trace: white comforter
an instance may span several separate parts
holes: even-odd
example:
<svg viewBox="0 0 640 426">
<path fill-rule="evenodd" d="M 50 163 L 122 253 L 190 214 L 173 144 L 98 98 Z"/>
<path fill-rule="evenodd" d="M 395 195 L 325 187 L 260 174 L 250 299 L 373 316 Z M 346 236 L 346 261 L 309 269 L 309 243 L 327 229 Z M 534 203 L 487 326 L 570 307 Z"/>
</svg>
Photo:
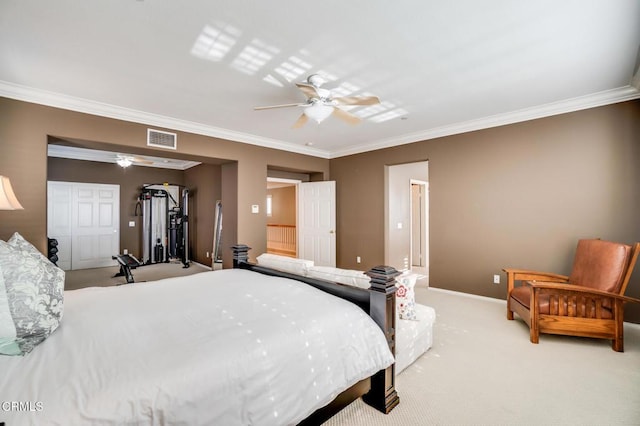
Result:
<svg viewBox="0 0 640 426">
<path fill-rule="evenodd" d="M 188 425 L 271 425 L 294 424 L 333 399 L 337 394 L 356 382 L 390 365 L 393 359 L 380 328 L 358 307 L 296 281 L 270 277 L 245 270 L 222 270 L 179 278 L 108 288 L 91 288 L 65 292 L 65 313 L 60 328 L 25 357 L 0 357 L 0 421 L 12 426 L 25 424 L 98 425 L 126 424 L 141 425 L 181 424 Z"/>
</svg>

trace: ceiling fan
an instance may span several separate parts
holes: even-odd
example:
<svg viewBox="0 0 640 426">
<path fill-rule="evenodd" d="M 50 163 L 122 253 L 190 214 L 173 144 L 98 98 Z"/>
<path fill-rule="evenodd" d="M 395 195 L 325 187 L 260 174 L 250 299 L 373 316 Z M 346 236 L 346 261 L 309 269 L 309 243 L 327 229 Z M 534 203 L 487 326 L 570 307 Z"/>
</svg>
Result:
<svg viewBox="0 0 640 426">
<path fill-rule="evenodd" d="M 259 110 L 289 107 L 304 107 L 303 112 L 292 127 L 299 128 L 306 124 L 309 118 L 319 123 L 331 115 L 333 115 L 349 124 L 356 125 L 362 120 L 339 106 L 372 105 L 380 103 L 378 96 L 355 96 L 333 97 L 331 91 L 320 87 L 326 81 L 323 77 L 317 74 L 311 74 L 304 83 L 303 81 L 295 84 L 304 93 L 307 98 L 306 102 L 277 105 L 269 106 L 255 107 L 254 110 Z"/>
<path fill-rule="evenodd" d="M 117 154 L 115 162 L 120 166 L 124 168 L 128 167 L 135 163 L 144 164 L 153 164 L 153 161 L 148 160 L 142 157 L 138 157 L 130 155 L 121 154 Z"/>
</svg>

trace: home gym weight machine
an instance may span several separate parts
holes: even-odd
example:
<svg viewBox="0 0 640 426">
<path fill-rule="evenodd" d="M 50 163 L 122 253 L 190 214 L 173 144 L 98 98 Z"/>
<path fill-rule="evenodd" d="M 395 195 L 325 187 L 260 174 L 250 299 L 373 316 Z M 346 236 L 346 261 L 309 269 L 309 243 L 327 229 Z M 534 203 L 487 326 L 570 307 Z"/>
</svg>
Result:
<svg viewBox="0 0 640 426">
<path fill-rule="evenodd" d="M 190 267 L 189 252 L 188 201 L 189 190 L 181 185 L 164 183 L 144 185 L 139 196 L 138 203 L 141 207 L 142 219 L 142 249 L 143 255 L 141 264 L 145 265 L 158 263 L 169 262 L 173 259 L 180 259 L 184 268 Z M 170 185 L 178 187 L 178 197 L 182 202 L 177 202 L 168 190 Z"/>
</svg>

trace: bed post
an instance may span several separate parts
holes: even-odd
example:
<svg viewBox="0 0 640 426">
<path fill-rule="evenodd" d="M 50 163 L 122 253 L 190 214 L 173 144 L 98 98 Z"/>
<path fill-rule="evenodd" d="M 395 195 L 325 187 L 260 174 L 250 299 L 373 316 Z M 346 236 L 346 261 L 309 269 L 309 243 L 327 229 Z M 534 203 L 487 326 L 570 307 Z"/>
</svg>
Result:
<svg viewBox="0 0 640 426">
<path fill-rule="evenodd" d="M 395 268 L 387 266 L 377 266 L 365 273 L 371 278 L 370 297 L 370 315 L 385 333 L 391 352 L 395 357 L 396 320 L 395 279 L 400 273 Z M 362 397 L 364 401 L 385 414 L 390 412 L 399 402 L 399 398 L 395 389 L 395 363 L 384 370 L 380 371 L 371 377 L 371 390 Z"/>
<path fill-rule="evenodd" d="M 248 262 L 248 252 L 251 248 L 244 244 L 239 244 L 232 246 L 233 254 L 233 269 L 239 268 L 241 263 L 245 263 Z"/>
</svg>

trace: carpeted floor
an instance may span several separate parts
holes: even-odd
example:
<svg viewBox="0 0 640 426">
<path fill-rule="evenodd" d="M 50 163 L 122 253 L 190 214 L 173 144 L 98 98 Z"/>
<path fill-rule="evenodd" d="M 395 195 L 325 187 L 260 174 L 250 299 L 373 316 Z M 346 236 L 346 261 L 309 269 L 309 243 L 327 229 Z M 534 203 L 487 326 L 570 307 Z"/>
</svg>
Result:
<svg viewBox="0 0 640 426">
<path fill-rule="evenodd" d="M 94 286 L 110 286 L 127 284 L 125 276 L 114 277 L 119 271 L 119 266 L 112 267 L 98 268 L 69 271 L 65 271 L 65 290 L 72 290 L 85 287 Z M 182 262 L 176 261 L 175 262 L 154 264 L 142 266 L 132 270 L 132 274 L 135 282 L 153 281 L 158 279 L 189 275 L 209 270 L 211 269 L 197 263 L 191 262 L 189 268 L 183 268 Z"/>
<path fill-rule="evenodd" d="M 434 347 L 398 376 L 396 385 L 401 404 L 386 416 L 358 400 L 327 422 L 326 426 L 387 425 L 640 425 L 640 325 L 625 324 L 625 353 L 617 353 L 612 350 L 609 341 L 571 337 L 542 335 L 538 345 L 530 344 L 528 327 L 521 321 L 506 320 L 506 302 L 475 297 L 434 289 L 416 288 L 417 302 L 434 307 L 438 316 L 434 329 Z"/>
<path fill-rule="evenodd" d="M 416 300 L 420 303 L 434 307 L 438 316 L 434 328 L 434 345 L 429 351 L 397 377 L 396 386 L 401 402 L 390 414 L 384 416 L 358 399 L 325 424 L 329 426 L 424 425 L 640 425 L 640 325 L 625 323 L 625 353 L 617 353 L 612 350 L 608 341 L 582 338 L 542 335 L 538 345 L 530 344 L 527 326 L 521 320 L 506 321 L 506 302 L 497 300 L 477 297 L 421 286 L 416 289 Z M 113 278 L 119 267 L 67 272 L 65 290 L 89 286 L 126 284 L 124 277 Z M 144 266 L 132 271 L 137 282 L 202 272 L 210 269 L 196 264 L 185 270 L 179 262 Z"/>
</svg>

